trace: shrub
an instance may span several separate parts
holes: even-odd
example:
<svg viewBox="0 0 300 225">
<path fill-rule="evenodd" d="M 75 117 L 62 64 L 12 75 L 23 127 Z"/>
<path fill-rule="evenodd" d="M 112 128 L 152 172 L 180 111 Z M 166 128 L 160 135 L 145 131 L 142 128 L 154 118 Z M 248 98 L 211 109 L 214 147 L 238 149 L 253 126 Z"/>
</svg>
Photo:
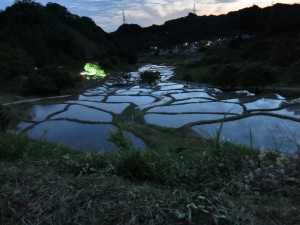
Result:
<svg viewBox="0 0 300 225">
<path fill-rule="evenodd" d="M 292 84 L 296 84 L 294 83 L 299 84 L 300 82 L 300 60 L 291 65 L 287 72 L 287 77 L 289 77 L 290 78 L 289 83 Z"/>
<path fill-rule="evenodd" d="M 238 84 L 239 84 L 240 79 L 239 74 L 239 68 L 235 67 L 237 66 L 230 65 L 226 65 L 228 66 L 223 67 L 217 74 L 215 82 L 217 84 L 225 87 L 226 86 L 230 86 L 231 90 L 232 89 Z"/>
<path fill-rule="evenodd" d="M 59 89 L 61 89 L 75 86 L 76 82 L 78 82 L 80 77 L 78 75 L 77 77 L 68 71 L 63 70 L 49 67 L 46 67 L 38 71 L 38 75 L 40 75 L 44 77 L 48 77 L 57 87 Z"/>
<path fill-rule="evenodd" d="M 0 81 L 3 80 L 12 80 L 20 76 L 27 76 L 33 73 L 34 67 L 34 62 L 32 58 L 24 51 L 20 49 L 8 47 L 10 46 L 0 45 Z"/>
<path fill-rule="evenodd" d="M 96 63 L 86 63 L 84 67 L 84 71 L 85 70 L 87 74 L 95 76 L 104 77 L 105 77 L 105 73 L 102 67 Z M 108 60 L 105 60 L 106 61 L 105 63 L 109 64 L 112 63 Z M 107 64 L 106 66 L 108 66 Z"/>
<path fill-rule="evenodd" d="M 118 175 L 128 179 L 138 180 L 142 181 L 146 181 L 150 180 L 150 169 L 147 162 L 143 156 L 142 153 L 136 150 L 129 150 L 125 151 L 122 151 L 118 156 L 116 162 L 115 160 L 115 165 L 116 171 Z"/>
<path fill-rule="evenodd" d="M 28 139 L 26 138 L 20 138 L 20 136 L 16 136 L 12 134 L 8 134 L 0 133 L 0 159 L 10 159 L 10 160 L 14 159 L 18 159 L 22 157 L 27 150 L 28 146 Z"/>
<path fill-rule="evenodd" d="M 262 86 L 276 82 L 277 78 L 277 71 L 273 68 L 269 66 L 262 63 L 257 63 L 255 64 L 247 67 L 243 69 L 241 73 L 242 77 L 242 84 L 245 86 L 250 87 L 254 87 L 257 89 Z"/>
<path fill-rule="evenodd" d="M 9 124 L 13 119 L 13 116 L 10 110 L 6 108 L 1 104 L 0 105 L 0 131 L 5 131 L 7 128 Z"/>
<path fill-rule="evenodd" d="M 295 50 L 293 51 L 288 50 L 290 49 L 281 49 L 273 53 L 272 57 L 270 59 L 271 63 L 276 64 L 274 65 L 284 66 L 282 67 L 288 66 L 297 59 L 299 58 L 299 54 L 295 54 Z"/>
<path fill-rule="evenodd" d="M 110 131 L 110 136 L 108 140 L 109 141 L 114 143 L 120 151 L 125 150 L 129 150 L 133 149 L 133 145 L 131 141 L 127 135 L 126 136 L 125 132 L 120 129 L 119 129 L 115 131 Z"/>
<path fill-rule="evenodd" d="M 160 73 L 156 71 L 155 72 L 151 71 L 145 71 L 140 73 L 140 78 L 142 83 L 146 83 L 146 82 L 150 85 L 155 82 L 160 78 Z"/>
<path fill-rule="evenodd" d="M 59 93 L 59 89 L 55 83 L 48 77 L 45 77 L 40 75 L 37 75 L 30 77 L 28 81 L 24 84 L 23 90 L 23 94 L 28 95 L 35 94 L 42 95 L 55 94 Z"/>
<path fill-rule="evenodd" d="M 61 158 L 67 155 L 71 157 L 80 155 L 81 153 L 70 149 L 66 147 L 60 146 L 54 144 L 39 140 L 33 140 L 27 137 L 27 135 L 22 133 L 18 135 L 8 132 L 6 133 L 0 133 L 0 159 L 18 160 L 23 159 L 37 159 L 39 160 L 44 159 L 49 160 L 54 159 Z"/>
<path fill-rule="evenodd" d="M 66 88 L 70 88 L 75 86 L 77 82 L 81 79 L 79 76 L 76 76 L 69 72 L 64 70 L 51 67 L 44 67 L 36 72 L 33 76 L 31 76 L 24 86 L 24 94 L 36 94 L 40 95 L 55 94 L 59 93 L 62 90 Z"/>
<path fill-rule="evenodd" d="M 239 37 L 233 38 L 233 39 L 229 41 L 228 46 L 233 49 L 235 49 L 239 47 L 240 47 L 240 44 L 241 46 L 244 42 L 243 38 L 241 36 L 237 36 Z"/>
<path fill-rule="evenodd" d="M 190 84 L 188 83 L 193 81 L 191 74 L 187 73 L 186 72 L 183 76 L 183 78 L 187 85 Z"/>
<path fill-rule="evenodd" d="M 101 154 L 95 153 L 87 153 L 86 158 L 86 160 L 91 168 L 101 169 L 106 167 L 107 165 L 107 160 L 106 156 Z"/>
</svg>

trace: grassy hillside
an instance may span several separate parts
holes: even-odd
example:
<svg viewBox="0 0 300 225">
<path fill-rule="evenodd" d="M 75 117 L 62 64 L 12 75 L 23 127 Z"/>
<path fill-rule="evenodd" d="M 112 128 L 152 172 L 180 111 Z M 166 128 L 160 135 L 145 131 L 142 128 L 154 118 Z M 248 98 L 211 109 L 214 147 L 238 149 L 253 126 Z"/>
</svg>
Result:
<svg viewBox="0 0 300 225">
<path fill-rule="evenodd" d="M 210 139 L 204 139 L 197 136 L 189 137 L 183 131 L 175 131 L 171 129 L 162 129 L 156 130 L 150 127 L 141 126 L 136 128 L 150 139 L 153 147 L 142 152 L 133 148 L 129 138 L 121 131 L 113 132 L 109 139 L 120 149 L 113 154 L 84 153 L 40 140 L 31 140 L 23 134 L 17 135 L 5 132 L 9 124 L 15 120 L 15 112 L 0 105 L 0 221 L 5 225 L 24 224 L 51 224 L 55 225 L 76 224 L 197 224 L 263 225 L 268 224 L 272 225 L 283 224 L 291 225 L 298 224 L 300 220 L 300 150 L 292 156 L 282 154 L 279 150 L 274 152 L 229 143 L 220 140 L 220 132 Z M 187 148 L 178 148 L 183 145 Z M 168 144 L 165 140 L 171 140 Z"/>
<path fill-rule="evenodd" d="M 204 142 L 193 152 L 184 152 L 178 153 L 162 149 L 149 149 L 142 153 L 131 148 L 123 134 L 118 133 L 111 139 L 116 140 L 120 147 L 119 152 L 108 155 L 78 152 L 70 149 L 41 141 L 33 141 L 22 135 L 7 134 L 2 132 L 0 138 L 0 197 L 1 221 L 5 224 L 116 224 L 241 224 L 245 225 L 254 224 L 260 225 L 267 224 L 288 224 L 293 225 L 299 223 L 300 195 L 300 163 L 299 158 L 293 158 L 276 152 L 272 153 L 261 150 L 256 150 L 226 143 L 219 142 L 218 138 Z"/>
<path fill-rule="evenodd" d="M 246 40 L 239 38 L 233 39 L 221 47 L 214 47 L 201 51 L 204 56 L 200 61 L 196 62 L 181 64 L 177 67 L 175 79 L 179 79 L 183 80 L 188 76 L 193 82 L 207 83 L 215 85 L 220 85 L 231 89 L 238 86 L 257 88 L 265 86 L 287 86 L 300 87 L 300 48 L 299 35 L 288 37 L 274 37 L 258 36 L 250 40 Z"/>
</svg>

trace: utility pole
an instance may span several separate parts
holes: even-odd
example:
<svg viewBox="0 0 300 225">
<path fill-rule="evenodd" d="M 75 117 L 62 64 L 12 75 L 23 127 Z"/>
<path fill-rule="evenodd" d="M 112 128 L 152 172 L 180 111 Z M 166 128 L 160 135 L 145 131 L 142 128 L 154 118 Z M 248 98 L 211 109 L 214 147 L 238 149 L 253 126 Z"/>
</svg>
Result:
<svg viewBox="0 0 300 225">
<path fill-rule="evenodd" d="M 122 10 L 123 20 L 123 24 L 127 24 L 126 23 L 125 13 L 124 10 Z"/>
</svg>

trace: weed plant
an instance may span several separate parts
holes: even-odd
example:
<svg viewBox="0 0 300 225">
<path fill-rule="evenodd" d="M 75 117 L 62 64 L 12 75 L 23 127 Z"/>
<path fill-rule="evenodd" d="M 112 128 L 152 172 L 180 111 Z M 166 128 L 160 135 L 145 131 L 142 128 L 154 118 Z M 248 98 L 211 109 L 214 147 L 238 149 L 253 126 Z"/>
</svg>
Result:
<svg viewBox="0 0 300 225">
<path fill-rule="evenodd" d="M 8 126 L 12 121 L 14 117 L 13 113 L 9 109 L 5 107 L 0 103 L 0 132 L 2 132 L 6 130 Z"/>
</svg>

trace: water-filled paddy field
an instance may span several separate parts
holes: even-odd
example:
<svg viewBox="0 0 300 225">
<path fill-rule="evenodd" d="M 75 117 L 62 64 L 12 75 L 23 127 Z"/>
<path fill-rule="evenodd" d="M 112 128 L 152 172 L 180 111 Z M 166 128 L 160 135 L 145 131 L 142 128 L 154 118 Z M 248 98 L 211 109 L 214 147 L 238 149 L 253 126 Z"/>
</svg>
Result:
<svg viewBox="0 0 300 225">
<path fill-rule="evenodd" d="M 224 94 L 220 89 L 204 87 L 196 84 L 188 85 L 168 81 L 173 75 L 173 67 L 165 66 L 147 65 L 142 67 L 137 72 L 132 72 L 130 80 L 120 88 L 115 85 L 117 81 L 108 81 L 103 85 L 86 91 L 77 96 L 66 96 L 55 99 L 42 99 L 14 104 L 27 112 L 31 116 L 31 121 L 22 121 L 17 128 L 17 132 L 24 132 L 32 138 L 42 138 L 50 141 L 69 146 L 85 151 L 111 152 L 116 150 L 116 146 L 107 140 L 111 131 L 116 130 L 115 119 L 121 120 L 129 115 L 132 126 L 142 121 L 136 121 L 135 114 L 143 115 L 143 123 L 150 126 L 157 126 L 176 129 L 183 127 L 188 127 L 200 136 L 208 138 L 214 137 L 221 127 L 221 140 L 227 140 L 239 144 L 251 145 L 255 147 L 273 150 L 280 149 L 288 153 L 294 153 L 300 145 L 300 98 L 287 99 L 275 93 L 256 95 L 247 91 L 241 91 Z M 146 70 L 157 71 L 161 73 L 161 78 L 159 83 L 149 86 L 138 85 L 139 71 Z M 130 132 L 126 132 L 136 148 L 142 149 L 146 148 L 146 143 L 139 137 Z"/>
</svg>

